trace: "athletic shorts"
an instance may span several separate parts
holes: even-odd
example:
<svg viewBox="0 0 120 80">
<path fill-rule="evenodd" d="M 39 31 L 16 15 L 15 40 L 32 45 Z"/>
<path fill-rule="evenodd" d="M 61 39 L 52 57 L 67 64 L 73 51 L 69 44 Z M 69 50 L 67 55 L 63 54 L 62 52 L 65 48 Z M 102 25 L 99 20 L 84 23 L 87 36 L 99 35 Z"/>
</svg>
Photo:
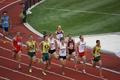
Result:
<svg viewBox="0 0 120 80">
<path fill-rule="evenodd" d="M 80 52 L 79 55 L 79 57 L 81 57 L 85 56 L 85 52 Z"/>
<path fill-rule="evenodd" d="M 35 55 L 35 52 L 28 52 L 28 54 L 32 59 Z"/>
<path fill-rule="evenodd" d="M 17 53 L 20 51 L 23 51 L 19 48 L 17 48 L 13 50 L 16 54 Z"/>
<path fill-rule="evenodd" d="M 8 27 L 3 27 L 3 30 L 6 32 L 8 32 Z"/>
<path fill-rule="evenodd" d="M 49 53 L 43 53 L 42 56 L 43 54 L 42 60 L 44 61 L 48 61 L 49 59 Z"/>
<path fill-rule="evenodd" d="M 55 49 L 53 50 L 49 50 L 49 53 L 52 54 L 56 51 Z"/>
<path fill-rule="evenodd" d="M 69 55 L 73 55 L 71 54 L 74 52 L 76 51 L 73 49 L 69 49 Z"/>
<path fill-rule="evenodd" d="M 94 57 L 93 60 L 95 62 L 99 62 L 97 61 L 101 60 L 101 56 L 96 56 L 98 57 Z"/>
<path fill-rule="evenodd" d="M 66 56 L 59 56 L 59 59 L 61 59 L 65 60 L 66 58 Z"/>
</svg>

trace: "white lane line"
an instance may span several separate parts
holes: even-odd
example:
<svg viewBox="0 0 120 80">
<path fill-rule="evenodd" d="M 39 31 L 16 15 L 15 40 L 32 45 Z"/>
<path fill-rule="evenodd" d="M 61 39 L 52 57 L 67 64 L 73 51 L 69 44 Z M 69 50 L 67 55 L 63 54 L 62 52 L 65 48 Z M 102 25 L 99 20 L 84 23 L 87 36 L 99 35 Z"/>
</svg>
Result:
<svg viewBox="0 0 120 80">
<path fill-rule="evenodd" d="M 45 8 L 43 9 L 56 10 L 62 11 L 71 12 L 69 11 L 74 12 L 87 13 L 89 13 L 100 14 L 107 15 L 120 16 L 120 14 L 118 13 L 113 13 L 101 12 L 93 11 L 81 10 L 76 10 L 64 9 L 60 8 L 62 9 L 52 8 Z"/>
<path fill-rule="evenodd" d="M 118 74 L 120 75 L 120 72 L 110 69 L 103 67 L 102 68 L 103 70 L 108 71 L 113 73 Z M 1 46 L 0 47 L 0 48 L 6 50 L 10 52 L 12 52 L 12 50 L 5 48 Z M 89 63 L 85 63 L 87 64 L 86 65 L 91 66 L 93 65 Z M 24 54 L 22 54 L 25 56 L 28 56 Z M 99 66 L 95 66 L 98 68 L 99 68 Z M 24 46 L 26 46 L 25 44 Z M 55 64 L 55 63 L 54 62 L 54 64 Z"/>
<path fill-rule="evenodd" d="M 70 80 L 75 80 L 75 79 L 65 76 L 58 74 L 54 72 L 46 70 L 48 71 L 45 71 L 51 74 L 59 76 Z M 0 58 L 8 60 L 13 62 L 18 63 L 17 61 L 11 59 L 1 56 L 0 57 Z M 42 70 L 44 69 L 34 66 L 31 67 L 34 68 L 38 70 Z M 29 66 L 28 64 L 21 62 L 22 65 Z M 19 71 L 18 70 L 18 72 L 19 72 Z"/>
<path fill-rule="evenodd" d="M 0 11 L 16 3 L 21 1 L 22 0 L 19 0 L 15 1 L 1 8 L 0 7 Z"/>
<path fill-rule="evenodd" d="M 31 24 L 25 23 L 24 24 L 28 30 L 29 30 L 39 36 L 43 37 L 43 34 L 42 34 L 37 31 L 32 27 L 29 25 Z"/>
<path fill-rule="evenodd" d="M 0 67 L 8 70 L 13 72 L 18 73 L 22 75 L 24 75 L 28 77 L 30 77 L 37 80 L 44 80 L 40 78 L 38 78 L 34 76 L 29 75 L 22 72 L 20 72 L 16 70 L 14 70 L 10 68 L 5 67 L 0 65 Z M 0 58 L 6 59 L 5 58 L 5 57 L 0 56 Z"/>
<path fill-rule="evenodd" d="M 7 77 L 0 76 L 0 79 L 5 80 L 11 80 L 7 78 L 5 78 Z"/>
<path fill-rule="evenodd" d="M 100 79 L 105 80 L 109 80 L 106 78 L 102 78 L 98 76 L 92 75 L 94 74 L 86 73 L 86 75 L 94 77 Z M 76 71 L 75 69 L 67 67 L 64 68 L 77 72 L 82 73 L 82 71 Z M 0 48 L 1 48 L 10 52 L 13 52 L 10 50 L 0 46 Z M 62 65 L 57 64 L 52 62 L 52 64 L 60 67 Z M 29 57 L 25 54 L 21 54 L 24 56 Z M 40 58 L 35 58 L 38 59 Z M 97 66 L 97 68 L 98 68 L 98 67 Z"/>
<path fill-rule="evenodd" d="M 1 8 L 0 11 L 16 3 L 21 1 L 22 0 L 18 0 L 16 1 L 11 3 Z M 57 74 L 53 72 L 47 71 L 48 72 L 56 75 L 61 76 L 68 79 L 73 80 L 74 80 L 74 79 L 64 76 L 63 76 L 59 74 Z M 9 40 L 10 40 L 10 39 L 9 38 Z"/>
</svg>

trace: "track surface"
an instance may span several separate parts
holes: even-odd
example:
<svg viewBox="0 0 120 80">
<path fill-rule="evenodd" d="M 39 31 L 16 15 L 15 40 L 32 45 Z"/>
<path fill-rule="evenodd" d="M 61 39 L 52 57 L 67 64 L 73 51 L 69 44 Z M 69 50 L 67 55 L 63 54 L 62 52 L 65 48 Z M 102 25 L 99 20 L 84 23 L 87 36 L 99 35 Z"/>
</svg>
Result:
<svg viewBox="0 0 120 80">
<path fill-rule="evenodd" d="M 1 40 L 0 38 L 0 80 L 102 80 L 106 79 L 111 80 L 120 80 L 120 58 L 118 58 L 114 55 L 109 55 L 109 53 L 104 53 L 102 59 L 103 57 L 103 67 L 105 68 L 103 72 L 103 74 L 105 77 L 104 79 L 100 79 L 100 77 L 98 75 L 98 69 L 92 68 L 91 66 L 87 65 L 87 74 L 85 74 L 81 73 L 81 65 L 79 65 L 79 71 L 75 71 L 73 67 L 74 66 L 72 61 L 67 61 L 65 73 L 65 75 L 61 75 L 60 66 L 58 61 L 57 60 L 53 60 L 52 67 L 51 69 L 47 71 L 47 76 L 42 75 L 41 71 L 44 65 L 36 63 L 33 66 L 33 72 L 31 73 L 28 72 L 28 67 L 29 59 L 27 55 L 27 53 L 25 49 L 23 49 L 22 62 L 22 69 L 20 70 L 18 70 L 17 66 L 18 66 L 16 61 L 12 59 L 11 54 L 12 56 L 12 47 L 10 41 L 6 39 L 3 39 L 0 35 Z M 36 40 L 39 41 L 40 41 L 40 37 L 29 31 L 24 25 L 20 23 L 20 19 L 19 16 L 21 8 L 20 2 L 18 2 L 14 4 L 1 10 L 0 12 L 4 11 L 4 10 L 8 11 L 9 17 L 10 15 L 12 25 L 10 34 L 13 36 L 15 35 L 17 31 L 23 32 L 24 42 L 28 39 L 28 35 L 31 34 L 33 34 Z M 1 2 L 0 3 L 0 9 L 9 4 L 17 0 L 5 0 Z M 87 53 L 88 60 L 91 59 L 90 53 L 91 51 L 92 50 L 88 49 L 88 55 Z M 5 40 L 9 41 L 7 43 L 3 43 L 4 40 Z M 40 53 L 39 52 L 37 56 L 38 58 L 40 57 Z M 0 32 L 1 33 L 2 33 L 1 29 Z M 114 71 L 116 72 L 113 72 Z"/>
</svg>

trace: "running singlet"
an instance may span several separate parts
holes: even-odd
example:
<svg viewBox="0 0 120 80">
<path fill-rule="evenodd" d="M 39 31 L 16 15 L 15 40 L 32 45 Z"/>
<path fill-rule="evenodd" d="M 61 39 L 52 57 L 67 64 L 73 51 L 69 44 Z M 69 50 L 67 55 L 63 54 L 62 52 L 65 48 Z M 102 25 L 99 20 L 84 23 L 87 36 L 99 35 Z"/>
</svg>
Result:
<svg viewBox="0 0 120 80">
<path fill-rule="evenodd" d="M 63 36 L 63 32 L 61 31 L 62 32 L 57 32 L 57 35 L 56 36 L 59 41 Z"/>
<path fill-rule="evenodd" d="M 49 41 L 43 41 L 42 46 L 43 44 L 42 51 L 44 53 L 48 53 L 50 48 L 50 44 Z"/>
<path fill-rule="evenodd" d="M 53 38 L 49 40 L 50 44 L 50 50 L 55 50 L 56 49 L 55 44 L 55 39 Z"/>
<path fill-rule="evenodd" d="M 64 43 L 65 44 L 60 43 L 60 50 L 59 55 L 62 56 L 66 56 L 67 55 L 66 52 L 66 44 Z"/>
<path fill-rule="evenodd" d="M 100 56 L 101 48 L 100 46 L 96 46 L 93 53 L 93 56 L 96 57 Z"/>
<path fill-rule="evenodd" d="M 13 38 L 13 45 L 17 51 L 21 50 L 22 44 L 22 37 L 19 37 L 17 36 Z"/>
<path fill-rule="evenodd" d="M 28 50 L 30 52 L 36 52 L 36 41 L 32 40 L 33 41 L 27 41 L 27 46 L 29 47 Z"/>
<path fill-rule="evenodd" d="M 86 42 L 84 41 L 82 42 L 81 40 L 79 43 L 79 53 L 81 53 L 85 51 L 86 46 Z"/>
<path fill-rule="evenodd" d="M 68 43 L 69 50 L 70 49 L 75 49 L 74 46 L 75 44 L 73 40 L 69 40 Z"/>
<path fill-rule="evenodd" d="M 9 27 L 9 16 L 2 16 L 1 21 L 2 19 L 2 27 Z"/>
</svg>

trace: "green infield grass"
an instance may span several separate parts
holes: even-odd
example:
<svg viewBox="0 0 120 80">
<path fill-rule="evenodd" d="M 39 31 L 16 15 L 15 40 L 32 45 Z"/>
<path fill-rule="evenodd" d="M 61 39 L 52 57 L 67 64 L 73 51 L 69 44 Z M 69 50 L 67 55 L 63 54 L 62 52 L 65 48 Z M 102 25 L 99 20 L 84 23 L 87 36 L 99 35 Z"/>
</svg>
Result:
<svg viewBox="0 0 120 80">
<path fill-rule="evenodd" d="M 46 31 L 47 32 L 55 32 L 57 26 L 60 25 L 61 25 L 66 35 L 67 34 L 71 34 L 75 36 L 79 35 L 80 34 L 88 35 L 91 34 L 108 33 L 111 32 L 120 32 L 120 0 L 46 0 L 46 1 L 36 7 L 32 9 L 32 14 L 28 16 L 27 20 L 30 25 L 38 31 L 42 33 L 42 32 Z"/>
</svg>

